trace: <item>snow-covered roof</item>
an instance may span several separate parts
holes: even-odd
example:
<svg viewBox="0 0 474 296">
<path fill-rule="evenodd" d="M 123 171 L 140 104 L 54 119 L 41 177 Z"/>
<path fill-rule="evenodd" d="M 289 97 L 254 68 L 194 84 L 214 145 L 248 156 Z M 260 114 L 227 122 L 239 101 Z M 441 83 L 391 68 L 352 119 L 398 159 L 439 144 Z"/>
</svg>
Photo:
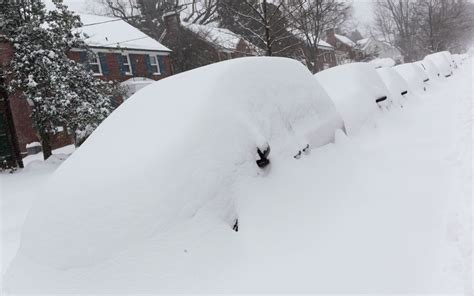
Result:
<svg viewBox="0 0 474 296">
<path fill-rule="evenodd" d="M 85 40 L 86 44 L 92 47 L 99 47 L 129 49 L 137 50 L 158 51 L 172 51 L 156 40 L 152 38 L 133 26 L 118 18 L 85 14 L 79 14 L 80 18 L 83 23 L 83 27 L 79 29 L 89 37 Z"/>
<path fill-rule="evenodd" d="M 197 34 L 207 41 L 225 49 L 231 50 L 235 50 L 237 47 L 241 38 L 240 36 L 227 29 L 223 28 L 219 28 L 213 25 L 204 25 L 182 22 L 183 26 L 184 26 L 193 32 Z"/>
<path fill-rule="evenodd" d="M 355 43 L 347 37 L 342 35 L 335 34 L 335 37 L 341 42 L 351 47 L 355 47 L 356 45 L 356 43 Z"/>
<path fill-rule="evenodd" d="M 328 48 L 333 49 L 333 46 L 332 46 L 328 43 L 325 41 L 321 39 L 320 39 L 318 43 L 318 47 L 324 47 Z"/>
<path fill-rule="evenodd" d="M 371 38 L 372 37 L 368 37 L 368 38 L 361 39 L 356 42 L 357 46 L 362 49 L 363 49 L 368 45 Z"/>
</svg>

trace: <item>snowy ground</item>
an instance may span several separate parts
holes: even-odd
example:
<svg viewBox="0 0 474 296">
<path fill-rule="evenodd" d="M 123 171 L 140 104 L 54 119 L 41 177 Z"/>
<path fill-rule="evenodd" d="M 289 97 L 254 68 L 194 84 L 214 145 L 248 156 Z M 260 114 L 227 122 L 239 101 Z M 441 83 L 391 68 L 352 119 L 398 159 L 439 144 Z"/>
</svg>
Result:
<svg viewBox="0 0 474 296">
<path fill-rule="evenodd" d="M 423 293 L 468 294 L 472 292 L 472 134 L 473 68 L 470 62 L 456 72 L 453 77 L 431 87 L 427 94 L 399 110 L 392 110 L 350 138 L 340 134 L 334 144 L 315 150 L 294 164 L 274 163 L 269 174 L 259 179 L 240 180 L 233 190 L 245 198 L 239 201 L 239 233 L 235 232 L 203 215 L 170 230 L 167 235 L 151 239 L 139 246 L 134 246 L 105 263 L 95 266 L 64 271 L 51 270 L 38 266 L 33 274 L 45 274 L 34 280 L 44 282 L 45 292 L 54 282 L 56 291 L 83 293 L 233 292 L 238 293 L 251 292 L 374 293 Z M 4 275 L 19 243 L 21 225 L 32 201 L 32 194 L 61 162 L 55 159 L 44 163 L 33 162 L 16 174 L 0 174 L 2 222 L 2 275 Z"/>
</svg>

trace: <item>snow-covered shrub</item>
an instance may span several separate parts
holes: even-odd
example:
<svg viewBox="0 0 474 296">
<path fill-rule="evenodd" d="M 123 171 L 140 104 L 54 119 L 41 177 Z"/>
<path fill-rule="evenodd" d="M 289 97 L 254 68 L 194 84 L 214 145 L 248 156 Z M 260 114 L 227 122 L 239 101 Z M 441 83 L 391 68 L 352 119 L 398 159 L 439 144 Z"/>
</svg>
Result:
<svg viewBox="0 0 474 296">
<path fill-rule="evenodd" d="M 450 61 L 445 52 L 440 52 L 428 55 L 424 58 L 424 60 L 431 61 L 438 69 L 443 77 L 448 77 L 452 75 L 451 61 Z"/>
<path fill-rule="evenodd" d="M 399 65 L 394 67 L 395 71 L 407 82 L 410 88 L 415 92 L 422 92 L 426 90 L 428 80 L 427 74 L 423 71 L 421 67 L 412 63 L 407 63 Z"/>
<path fill-rule="evenodd" d="M 235 180 L 244 176 L 256 177 L 263 171 L 255 164 L 258 159 L 257 149 L 265 150 L 270 146 L 269 161 L 276 166 L 282 158 L 293 160 L 293 156 L 308 146 L 315 147 L 333 140 L 335 130 L 344 127 L 327 93 L 315 82 L 310 72 L 302 64 L 290 59 L 261 57 L 236 59 L 210 65 L 163 79 L 139 91 L 112 113 L 70 158 L 59 167 L 37 197 L 25 222 L 19 255 L 51 267 L 66 268 L 97 264 L 132 245 L 154 236 L 159 236 L 165 230 L 200 213 L 228 224 L 232 228 L 238 215 L 231 189 Z M 23 264 L 18 260 L 17 270 L 21 270 Z"/>
<path fill-rule="evenodd" d="M 356 131 L 377 111 L 379 107 L 388 107 L 391 102 L 387 88 L 372 65 L 368 63 L 352 63 L 331 68 L 320 72 L 314 75 L 315 79 L 324 87 L 333 101 L 344 122 L 347 133 L 350 134 Z"/>
</svg>

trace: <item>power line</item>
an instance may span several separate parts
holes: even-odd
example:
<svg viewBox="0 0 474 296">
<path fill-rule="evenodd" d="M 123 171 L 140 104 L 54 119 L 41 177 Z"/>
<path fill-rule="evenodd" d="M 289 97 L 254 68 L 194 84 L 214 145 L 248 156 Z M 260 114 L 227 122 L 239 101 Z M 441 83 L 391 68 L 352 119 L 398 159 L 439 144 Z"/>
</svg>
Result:
<svg viewBox="0 0 474 296">
<path fill-rule="evenodd" d="M 148 36 L 146 36 L 142 37 L 133 39 L 126 40 L 118 42 L 116 42 L 108 44 L 102 45 L 103 46 L 115 45 L 116 44 L 124 43 L 132 41 L 141 40 L 141 39 L 152 38 Z"/>
<path fill-rule="evenodd" d="M 102 24 L 106 23 L 113 22 L 121 21 L 123 19 L 115 19 L 111 20 L 105 21 L 93 23 L 88 24 L 84 24 L 82 27 L 92 26 L 95 25 Z"/>
</svg>

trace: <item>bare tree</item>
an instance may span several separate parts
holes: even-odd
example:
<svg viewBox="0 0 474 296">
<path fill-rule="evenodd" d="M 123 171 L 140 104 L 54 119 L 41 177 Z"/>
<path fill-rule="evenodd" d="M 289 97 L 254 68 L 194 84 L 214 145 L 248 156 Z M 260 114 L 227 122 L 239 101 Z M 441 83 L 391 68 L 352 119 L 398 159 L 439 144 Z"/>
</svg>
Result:
<svg viewBox="0 0 474 296">
<path fill-rule="evenodd" d="M 321 58 L 319 47 L 320 41 L 323 34 L 327 29 L 331 28 L 338 27 L 346 20 L 349 15 L 351 6 L 346 3 L 338 0 L 288 0 L 288 7 L 291 27 L 295 30 L 292 31 L 303 40 L 303 46 L 308 68 L 314 73 L 320 71 L 321 62 L 319 62 Z"/>
<path fill-rule="evenodd" d="M 459 45 L 459 41 L 465 38 L 466 33 L 472 32 L 473 24 L 472 11 L 469 11 L 469 3 L 464 0 L 419 0 L 415 9 L 419 28 L 419 35 L 424 44 L 421 50 L 426 53 L 440 51 L 450 49 L 455 50 L 455 47 Z"/>
<path fill-rule="evenodd" d="M 472 15 L 474 11 L 474 4 L 466 0 L 378 0 L 375 7 L 376 21 L 375 28 L 377 33 L 383 36 L 385 40 L 400 50 L 407 61 L 412 61 L 421 58 L 428 53 L 446 50 L 459 51 L 466 48 L 471 41 L 472 43 L 474 23 Z"/>
<path fill-rule="evenodd" d="M 417 27 L 415 6 L 417 1 L 415 0 L 378 0 L 375 3 L 375 26 L 376 30 L 385 40 L 387 42 L 401 51 L 406 61 L 415 61 L 418 57 L 416 47 L 418 46 L 416 40 Z"/>
<path fill-rule="evenodd" d="M 265 55 L 269 56 L 276 55 L 288 55 L 284 53 L 299 44 L 292 32 L 289 23 L 289 16 L 290 12 L 286 6 L 287 1 L 283 0 L 221 0 L 221 21 L 224 26 L 244 36 L 258 46 L 265 50 Z"/>
</svg>

